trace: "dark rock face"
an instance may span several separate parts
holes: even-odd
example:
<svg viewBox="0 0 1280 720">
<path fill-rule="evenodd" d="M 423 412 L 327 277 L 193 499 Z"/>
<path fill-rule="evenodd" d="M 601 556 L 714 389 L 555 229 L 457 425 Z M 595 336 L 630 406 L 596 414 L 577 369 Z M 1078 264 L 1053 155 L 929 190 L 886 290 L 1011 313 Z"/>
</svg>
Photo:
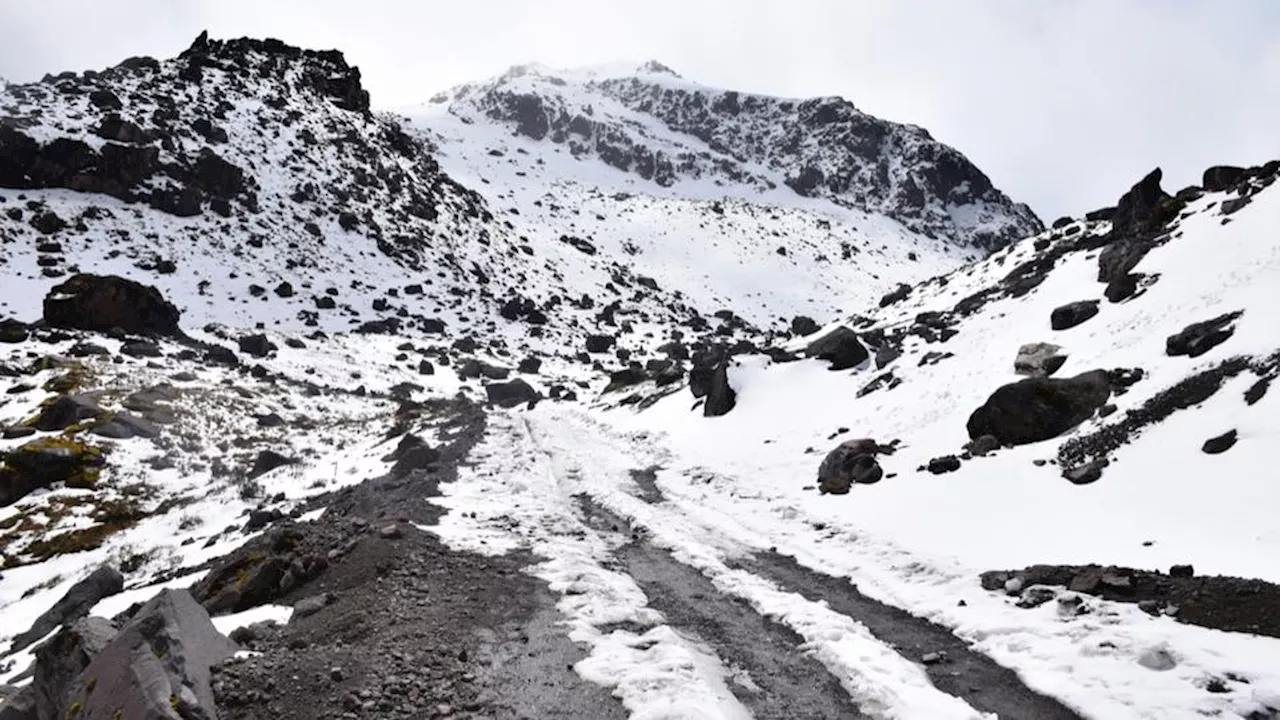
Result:
<svg viewBox="0 0 1280 720">
<path fill-rule="evenodd" d="M 485 390 L 488 401 L 500 407 L 509 408 L 538 401 L 542 397 L 534 388 L 522 379 L 518 378 L 504 383 L 492 383 L 485 385 Z"/>
<path fill-rule="evenodd" d="M 56 719 L 71 714 L 65 706 L 67 696 L 75 690 L 75 681 L 90 664 L 93 658 L 108 646 L 118 633 L 116 629 L 107 619 L 96 617 L 85 617 L 64 628 L 48 641 L 37 648 L 34 654 L 36 659 L 34 676 L 31 686 L 35 692 L 36 717 Z"/>
<path fill-rule="evenodd" d="M 1221 435 L 1209 439 L 1203 444 L 1202 449 L 1203 453 L 1214 455 L 1224 453 L 1235 445 L 1238 439 L 1238 435 L 1237 431 L 1233 429 Z"/>
<path fill-rule="evenodd" d="M 95 331 L 109 331 L 117 328 L 129 333 L 180 337 L 182 333 L 178 326 L 180 311 L 165 299 L 156 288 L 119 277 L 79 274 L 54 287 L 44 299 L 44 319 L 50 326 Z"/>
<path fill-rule="evenodd" d="M 1232 166 L 1213 166 L 1206 169 L 1203 174 L 1202 187 L 1208 192 L 1220 192 L 1230 189 L 1239 183 L 1245 176 L 1246 172 L 1243 168 Z"/>
<path fill-rule="evenodd" d="M 1162 172 L 1161 168 L 1156 168 L 1136 184 L 1120 199 L 1111 218 L 1113 224 L 1112 237 L 1118 237 L 1142 233 L 1154 229 L 1169 219 L 1158 211 L 1172 198 L 1161 189 Z"/>
<path fill-rule="evenodd" d="M 85 668 L 82 677 L 95 679 L 94 684 L 75 682 L 64 713 L 74 706 L 78 708 L 76 715 L 89 719 L 126 718 L 215 718 L 217 714 L 211 687 L 210 668 L 230 658 L 239 648 L 215 629 L 207 613 L 186 590 L 165 589 L 143 606 L 120 632 Z"/>
<path fill-rule="evenodd" d="M 703 406 L 703 416 L 708 417 L 715 417 L 722 416 L 730 412 L 736 405 L 737 392 L 729 385 L 727 370 L 728 366 L 728 361 L 723 361 L 715 367 L 710 377 L 706 395 L 706 400 Z"/>
<path fill-rule="evenodd" d="M 832 331 L 810 343 L 805 350 L 806 356 L 831 362 L 830 370 L 836 371 L 854 368 L 869 359 L 869 352 L 859 340 L 857 334 L 846 326 L 839 326 Z"/>
<path fill-rule="evenodd" d="M 62 395 L 43 406 L 33 425 L 39 430 L 47 432 L 60 431 L 86 420 L 99 417 L 105 412 L 96 404 L 92 398 L 84 396 Z"/>
<path fill-rule="evenodd" d="M 844 442 L 828 453 L 820 465 L 818 472 L 818 483 L 819 491 L 824 494 L 848 494 L 853 484 L 874 484 L 882 479 L 883 471 L 875 458 L 882 448 L 872 439 L 857 439 Z"/>
<path fill-rule="evenodd" d="M 1098 314 L 1099 310 L 1099 300 L 1088 300 L 1070 303 L 1054 309 L 1051 314 L 1051 328 L 1056 331 L 1069 329 L 1080 325 Z"/>
<path fill-rule="evenodd" d="M 86 616 L 95 604 L 103 599 L 119 593 L 123 590 L 124 580 L 122 574 L 117 570 L 105 565 L 100 567 L 83 580 L 72 586 L 67 592 L 53 607 L 37 618 L 27 631 L 15 637 L 9 649 L 10 653 L 23 649 L 42 638 L 60 625 L 71 623 Z"/>
<path fill-rule="evenodd" d="M 1054 438 L 1087 420 L 1109 399 L 1112 390 L 1106 371 L 1096 370 L 1067 379 L 1045 378 L 1031 378 L 1004 386 L 995 391 L 983 406 L 974 411 L 968 420 L 967 429 L 971 440 L 989 434 L 1005 445 L 1022 445 Z"/>
<path fill-rule="evenodd" d="M 1179 332 L 1167 338 L 1166 345 L 1166 353 L 1170 356 L 1187 356 L 1193 358 L 1201 356 L 1227 340 L 1234 334 L 1235 329 L 1233 324 L 1244 312 L 1236 311 L 1205 321 L 1191 324 Z"/>
</svg>

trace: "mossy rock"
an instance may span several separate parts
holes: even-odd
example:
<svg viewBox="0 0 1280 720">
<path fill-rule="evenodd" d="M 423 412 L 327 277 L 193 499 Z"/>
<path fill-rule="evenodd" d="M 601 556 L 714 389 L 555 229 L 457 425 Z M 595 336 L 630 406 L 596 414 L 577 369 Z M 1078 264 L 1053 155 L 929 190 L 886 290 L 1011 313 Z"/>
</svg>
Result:
<svg viewBox="0 0 1280 720">
<path fill-rule="evenodd" d="M 76 438 L 63 435 L 40 438 L 21 446 L 5 455 L 0 463 L 0 506 L 10 505 L 36 489 L 48 487 L 59 482 L 75 488 L 92 488 L 96 485 L 105 460 L 102 448 L 85 443 Z"/>
</svg>

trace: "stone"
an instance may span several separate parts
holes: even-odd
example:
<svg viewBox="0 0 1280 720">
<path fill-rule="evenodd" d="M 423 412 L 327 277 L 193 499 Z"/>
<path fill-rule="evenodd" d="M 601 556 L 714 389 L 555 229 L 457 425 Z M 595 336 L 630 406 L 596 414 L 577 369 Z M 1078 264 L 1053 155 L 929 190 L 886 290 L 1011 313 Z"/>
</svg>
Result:
<svg viewBox="0 0 1280 720">
<path fill-rule="evenodd" d="M 32 424 L 36 429 L 46 432 L 60 431 L 87 420 L 98 418 L 106 412 L 99 407 L 93 397 L 85 395 L 61 395 L 44 404 Z"/>
<path fill-rule="evenodd" d="M 30 334 L 28 326 L 24 323 L 11 319 L 0 320 L 0 343 L 14 344 L 23 342 L 27 340 Z"/>
<path fill-rule="evenodd" d="M 407 434 L 402 437 L 395 450 L 380 459 L 384 462 L 393 462 L 392 475 L 402 475 L 412 471 L 426 468 L 440 459 L 440 452 L 421 438 L 413 434 Z"/>
<path fill-rule="evenodd" d="M 102 599 L 119 593 L 123 590 L 124 580 L 123 576 L 117 569 L 104 565 L 99 567 L 87 577 L 73 585 L 52 607 L 37 618 L 29 629 L 14 638 L 9 649 L 10 654 L 26 648 L 50 633 L 59 626 L 68 624 L 87 616 L 90 610 Z"/>
<path fill-rule="evenodd" d="M 1090 418 L 1110 398 L 1111 388 L 1108 372 L 1096 370 L 1067 379 L 1049 378 L 1030 378 L 998 388 L 982 406 L 972 413 L 967 423 L 967 429 L 971 439 L 991 434 L 1003 445 L 1022 445 L 1055 438 Z"/>
<path fill-rule="evenodd" d="M 1223 434 L 1212 438 L 1204 442 L 1202 447 L 1202 451 L 1207 454 L 1214 455 L 1224 453 L 1235 445 L 1238 439 L 1238 435 L 1237 430 L 1233 429 Z"/>
<path fill-rule="evenodd" d="M 1218 345 L 1222 344 L 1234 334 L 1235 328 L 1233 323 L 1242 315 L 1244 311 L 1237 311 L 1219 316 L 1209 320 L 1190 324 L 1177 333 L 1168 337 L 1166 343 L 1166 354 L 1170 356 L 1187 356 L 1193 358 L 1203 355 Z"/>
<path fill-rule="evenodd" d="M 928 472 L 937 475 L 954 472 L 960 469 L 961 465 L 960 459 L 953 455 L 949 455 L 932 459 L 926 465 Z"/>
<path fill-rule="evenodd" d="M 1059 346 L 1049 343 L 1040 342 L 1024 344 L 1020 347 L 1015 358 L 1014 365 L 1015 373 L 1034 378 L 1044 378 L 1050 376 L 1065 364 L 1067 357 Z"/>
<path fill-rule="evenodd" d="M 883 478 L 884 473 L 876 458 L 882 449 L 874 440 L 865 438 L 845 441 L 829 452 L 824 458 L 818 469 L 818 488 L 821 493 L 842 495 L 848 493 L 854 484 L 875 484 Z"/>
<path fill-rule="evenodd" d="M 718 417 L 728 414 L 736 405 L 737 394 L 728 381 L 728 361 L 724 360 L 718 364 L 712 372 L 703 407 L 703 416 L 708 417 Z"/>
<path fill-rule="evenodd" d="M 964 445 L 964 449 L 971 453 L 974 456 L 981 457 L 993 452 L 1001 447 L 1000 441 L 996 437 L 989 435 L 984 435 L 970 441 Z"/>
<path fill-rule="evenodd" d="M 613 337 L 606 335 L 589 335 L 586 339 L 586 349 L 588 353 L 597 354 L 606 352 L 613 347 L 615 341 Z"/>
<path fill-rule="evenodd" d="M 806 316 L 795 316 L 790 323 L 790 330 L 792 334 L 797 337 L 810 335 L 819 331 L 821 327 L 816 321 Z"/>
<path fill-rule="evenodd" d="M 1148 669 L 1159 672 L 1169 671 L 1177 667 L 1177 661 L 1168 649 L 1162 648 L 1148 648 L 1139 655 L 1138 660 L 1138 664 Z"/>
<path fill-rule="evenodd" d="M 318 613 L 336 600 L 335 596 L 330 593 L 325 593 L 302 599 L 293 605 L 293 617 L 298 618 L 304 618 L 309 617 Z"/>
<path fill-rule="evenodd" d="M 831 362 L 829 370 L 838 371 L 853 368 L 868 360 L 869 353 L 865 346 L 860 342 L 856 333 L 846 326 L 838 326 L 825 335 L 812 341 L 805 349 L 805 356 Z"/>
<path fill-rule="evenodd" d="M 277 351 L 279 347 L 271 342 L 265 334 L 256 334 L 242 337 L 237 341 L 241 352 L 257 358 L 264 358 Z"/>
<path fill-rule="evenodd" d="M 160 429 L 154 422 L 130 413 L 121 412 L 113 414 L 107 421 L 92 428 L 91 433 L 97 436 L 112 439 L 127 439 L 137 437 L 152 439 L 159 437 L 161 433 Z"/>
<path fill-rule="evenodd" d="M 35 490 L 61 482 L 70 487 L 89 488 L 95 484 L 104 461 L 101 449 L 87 444 L 80 439 L 62 436 L 52 436 L 32 440 L 7 453 L 0 465 L 0 507 L 10 505 Z"/>
<path fill-rule="evenodd" d="M 484 387 L 488 401 L 493 404 L 505 408 L 512 408 L 520 405 L 537 402 L 541 398 L 541 394 L 520 377 L 506 382 L 486 384 Z"/>
<path fill-rule="evenodd" d="M 119 328 L 127 333 L 181 337 L 182 333 L 178 326 L 181 313 L 175 306 L 167 301 L 156 288 L 119 277 L 78 274 L 51 289 L 43 301 L 43 316 L 46 323 L 54 327 L 104 332 Z"/>
<path fill-rule="evenodd" d="M 1112 225 L 1111 236 L 1116 237 L 1138 234 L 1156 229 L 1163 224 L 1164 215 L 1160 212 L 1167 202 L 1173 199 L 1161 189 L 1162 172 L 1161 168 L 1156 168 L 1147 175 L 1122 196 L 1116 206 L 1111 218 Z"/>
<path fill-rule="evenodd" d="M 1056 331 L 1066 330 L 1080 325 L 1098 314 L 1100 301 L 1094 300 L 1087 300 L 1067 304 L 1054 309 L 1051 314 L 1051 328 Z"/>
<path fill-rule="evenodd" d="M 105 649 L 117 635 L 117 630 L 107 619 L 98 617 L 84 617 L 67 626 L 35 649 L 34 675 L 31 686 L 34 690 L 38 717 L 57 718 L 65 717 L 64 707 L 68 694 L 75 689 L 75 681 L 90 664 L 93 658 Z"/>
<path fill-rule="evenodd" d="M 402 537 L 403 533 L 400 527 L 395 524 L 391 524 L 382 527 L 379 531 L 379 535 L 384 539 L 398 539 Z"/>
<path fill-rule="evenodd" d="M 1220 192 L 1228 190 L 1235 186 L 1244 179 L 1246 172 L 1244 168 L 1232 166 L 1211 166 L 1204 171 L 1202 179 L 1202 187 L 1209 192 Z"/>
<path fill-rule="evenodd" d="M 141 340 L 131 340 L 122 344 L 120 351 L 122 355 L 138 358 L 154 358 L 161 357 L 163 354 L 158 344 L 149 341 Z"/>
<path fill-rule="evenodd" d="M 1195 571 L 1193 566 L 1189 564 L 1183 565 L 1173 565 L 1168 572 L 1169 576 L 1175 578 L 1191 578 L 1195 576 Z"/>
<path fill-rule="evenodd" d="M 211 685 L 211 669 L 232 657 L 240 649 L 215 628 L 206 612 L 186 590 L 165 589 L 139 609 L 120 632 L 86 667 L 81 677 L 94 679 L 94 683 L 76 682 L 63 714 L 88 720 L 115 718 L 199 718 L 203 720 L 216 720 L 217 716 Z"/>
<path fill-rule="evenodd" d="M 299 463 L 296 459 L 290 458 L 272 450 L 265 450 L 259 452 L 248 475 L 248 479 L 254 479 L 274 470 L 281 467 Z"/>
</svg>

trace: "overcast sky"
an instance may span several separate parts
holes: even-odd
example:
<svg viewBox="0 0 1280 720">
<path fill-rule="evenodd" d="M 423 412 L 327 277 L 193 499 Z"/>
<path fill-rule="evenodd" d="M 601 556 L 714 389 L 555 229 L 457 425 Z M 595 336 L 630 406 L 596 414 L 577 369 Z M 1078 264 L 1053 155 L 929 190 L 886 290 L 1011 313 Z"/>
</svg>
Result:
<svg viewBox="0 0 1280 720">
<path fill-rule="evenodd" d="M 415 105 L 442 88 L 495 75 L 512 65 L 536 60 L 558 67 L 622 60 L 660 60 L 692 80 L 719 87 L 787 96 L 842 95 L 873 115 L 924 126 L 937 138 L 960 149 L 1016 200 L 1026 201 L 1047 220 L 1112 203 L 1131 184 L 1157 164 L 1165 169 L 1167 190 L 1198 182 L 1201 171 L 1212 163 L 1256 164 L 1280 156 L 1280 0 L 677 0 L 473 0 L 469 2 L 352 0 L 0 0 L 0 76 L 16 82 L 67 69 L 104 68 L 129 55 L 173 56 L 205 28 L 215 37 L 270 36 L 303 46 L 340 49 L 362 70 L 376 107 Z"/>
</svg>

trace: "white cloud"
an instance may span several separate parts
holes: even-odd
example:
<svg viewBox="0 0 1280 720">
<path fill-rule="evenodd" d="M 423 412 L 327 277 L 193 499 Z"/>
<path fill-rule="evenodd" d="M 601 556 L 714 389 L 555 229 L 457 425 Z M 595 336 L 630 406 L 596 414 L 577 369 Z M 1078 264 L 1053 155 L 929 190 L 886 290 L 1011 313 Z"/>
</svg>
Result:
<svg viewBox="0 0 1280 720">
<path fill-rule="evenodd" d="M 130 54 L 173 55 L 206 27 L 214 37 L 274 36 L 298 45 L 340 49 L 362 69 L 377 106 L 416 104 L 443 87 L 496 74 L 511 65 L 532 60 L 566 67 L 622 59 L 659 59 L 695 80 L 715 86 L 793 96 L 842 95 L 872 114 L 920 125 L 967 154 L 995 183 L 1048 218 L 1108 204 L 1153 166 L 1164 166 L 1169 190 L 1198 181 L 1202 168 L 1215 163 L 1256 164 L 1280 154 L 1280 6 L 1267 0 L 1241 0 L 1230 5 L 1203 1 L 1120 3 L 1109 0 L 989 0 L 961 3 L 944 0 L 648 0 L 479 0 L 469 3 L 313 0 L 123 0 L 109 4 L 48 0 L 38 3 L 7 3 L 0 11 L 0 75 L 21 81 L 64 69 L 103 68 Z"/>
</svg>

